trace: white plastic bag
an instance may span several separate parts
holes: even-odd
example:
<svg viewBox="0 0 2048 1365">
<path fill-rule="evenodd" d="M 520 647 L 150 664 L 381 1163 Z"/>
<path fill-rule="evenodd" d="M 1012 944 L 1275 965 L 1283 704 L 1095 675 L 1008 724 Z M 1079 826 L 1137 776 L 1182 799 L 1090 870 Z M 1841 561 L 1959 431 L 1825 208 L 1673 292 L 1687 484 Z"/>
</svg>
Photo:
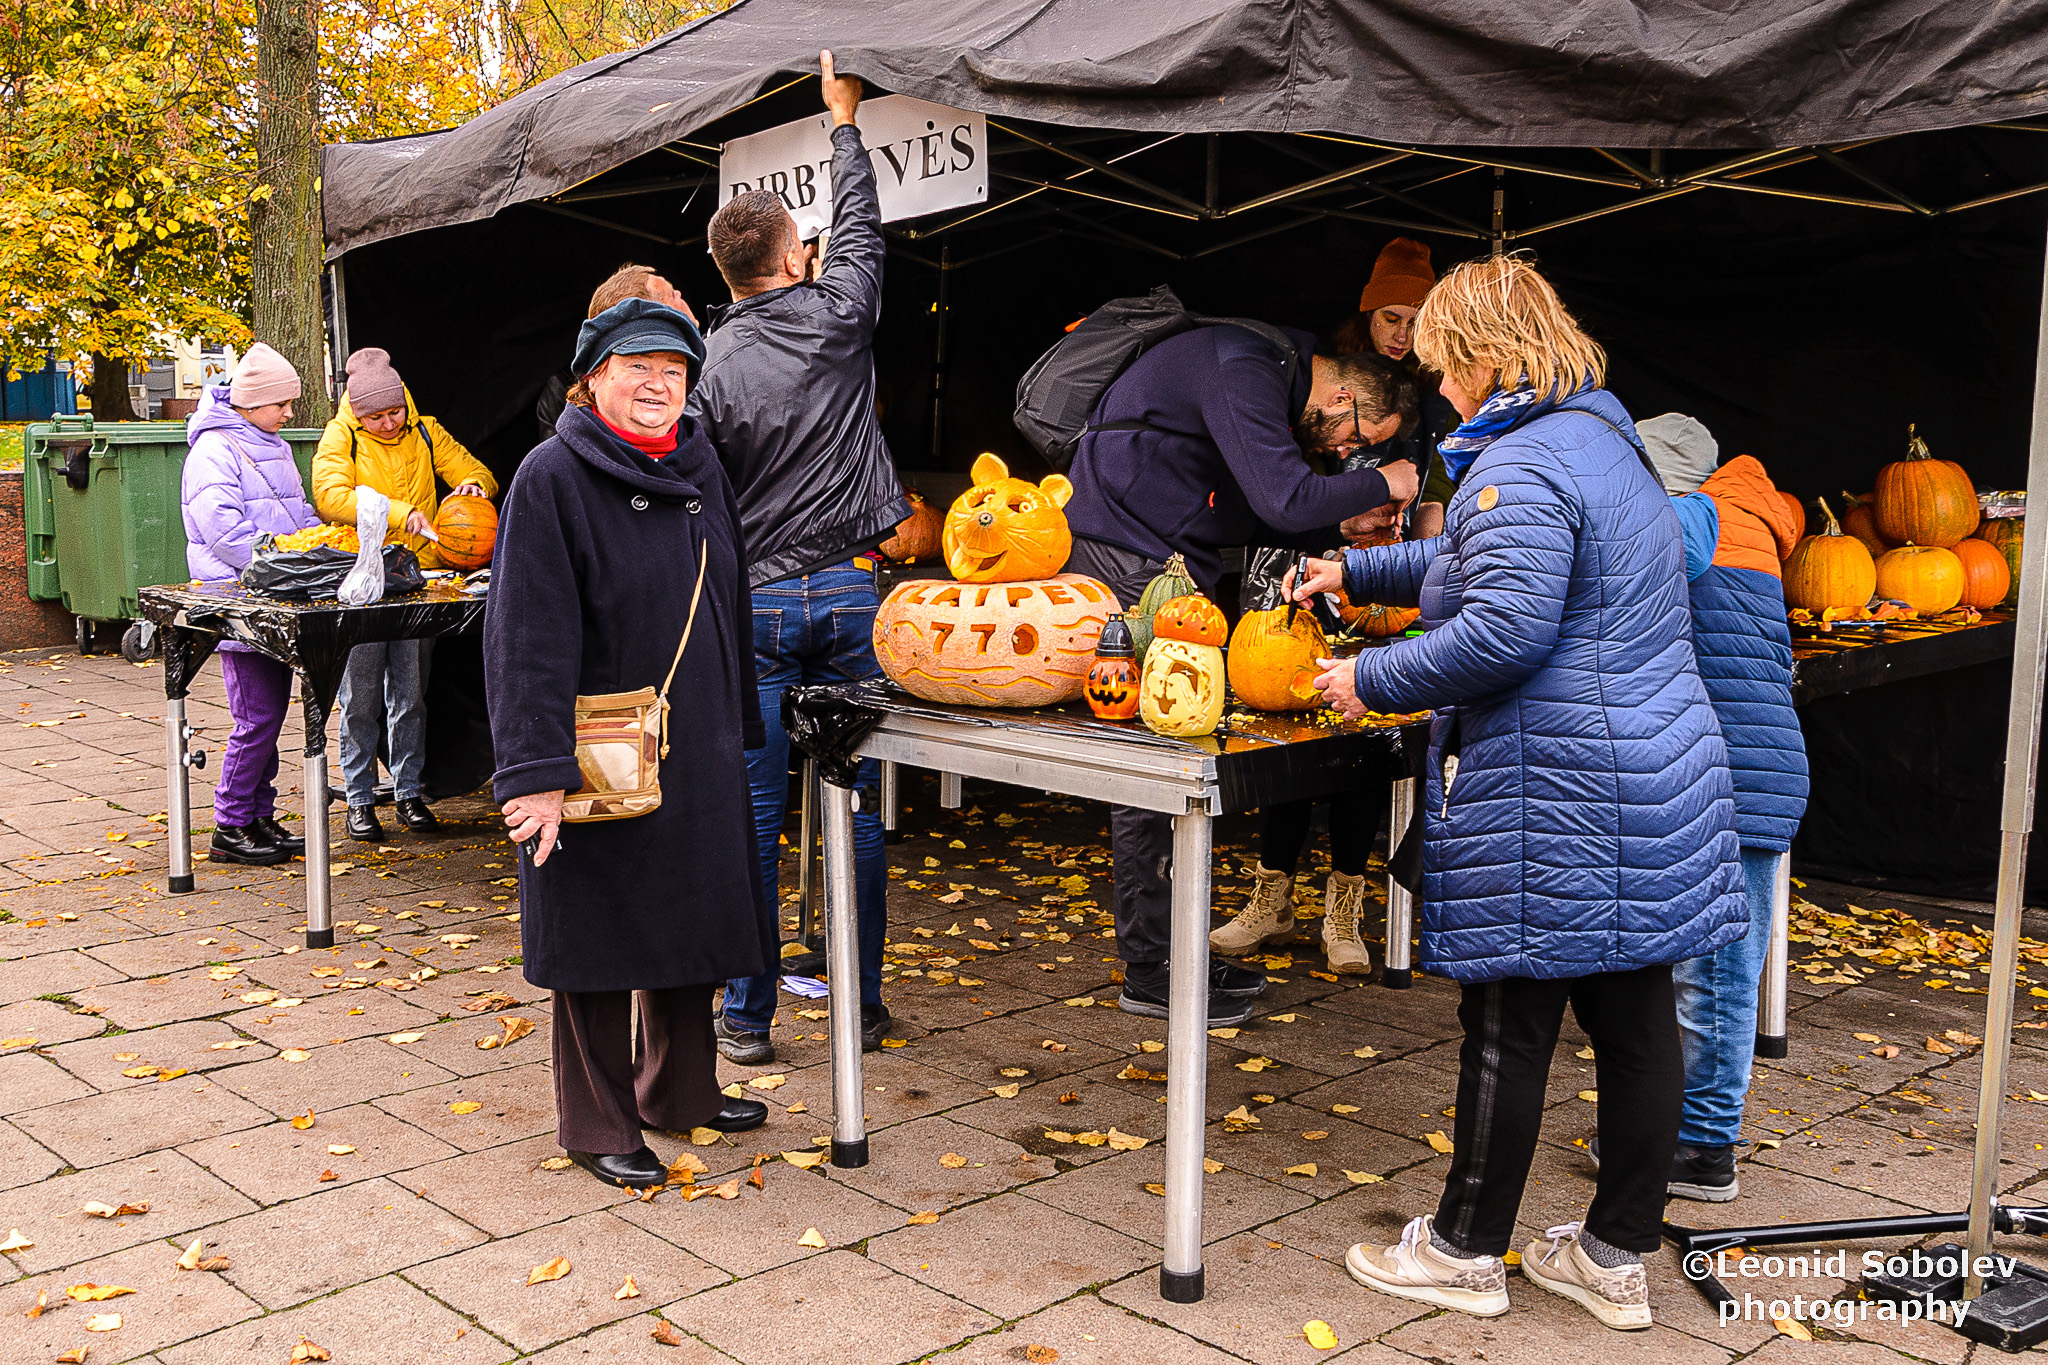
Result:
<svg viewBox="0 0 2048 1365">
<path fill-rule="evenodd" d="M 359 547 L 356 562 L 341 583 L 337 596 L 344 605 L 359 606 L 380 600 L 384 592 L 386 576 L 382 552 L 390 507 L 389 498 L 365 485 L 356 488 Z"/>
</svg>

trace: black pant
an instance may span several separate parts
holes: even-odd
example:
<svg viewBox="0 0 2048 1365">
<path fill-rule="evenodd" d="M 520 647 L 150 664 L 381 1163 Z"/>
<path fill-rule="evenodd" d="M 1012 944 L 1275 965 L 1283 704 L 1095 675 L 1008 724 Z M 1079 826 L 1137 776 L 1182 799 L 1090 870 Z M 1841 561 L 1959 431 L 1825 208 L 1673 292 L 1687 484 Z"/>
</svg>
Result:
<svg viewBox="0 0 2048 1365">
<path fill-rule="evenodd" d="M 687 1131 L 715 1116 L 725 1104 L 716 1079 L 716 1052 L 711 1005 L 715 987 L 709 984 L 651 991 L 553 992 L 553 1066 L 558 1114 L 558 1141 L 564 1150 L 615 1155 L 631 1153 L 643 1145 L 642 1127 Z M 639 1058 L 632 1055 L 631 1010 L 635 994 L 640 1000 Z"/>
<path fill-rule="evenodd" d="M 1348 875 L 1362 877 L 1367 869 L 1369 852 L 1389 798 L 1384 784 L 1374 784 L 1329 796 L 1329 835 L 1333 870 Z M 1262 811 L 1260 862 L 1270 870 L 1293 874 L 1310 835 L 1314 801 L 1306 799 L 1266 806 Z"/>
<path fill-rule="evenodd" d="M 1454 1128 L 1455 1151 L 1434 1226 L 1438 1234 L 1470 1255 L 1508 1252 L 1542 1119 L 1546 1084 L 1566 1001 L 1595 1047 L 1601 1165 L 1584 1228 L 1604 1243 L 1641 1254 L 1658 1249 L 1669 1175 L 1677 1143 L 1685 1076 L 1669 965 L 1560 980 L 1509 979 L 1464 987 L 1458 1015 L 1464 1029 Z"/>
</svg>

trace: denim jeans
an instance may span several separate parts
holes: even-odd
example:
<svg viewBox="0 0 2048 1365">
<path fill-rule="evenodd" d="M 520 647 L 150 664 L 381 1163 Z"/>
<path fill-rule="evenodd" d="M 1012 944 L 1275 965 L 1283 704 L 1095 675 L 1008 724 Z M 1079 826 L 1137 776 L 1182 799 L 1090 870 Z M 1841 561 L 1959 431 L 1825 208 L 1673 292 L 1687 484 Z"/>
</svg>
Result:
<svg viewBox="0 0 2048 1365">
<path fill-rule="evenodd" d="M 1730 1146 L 1739 1140 L 1754 1055 L 1760 975 L 1769 946 L 1778 851 L 1744 847 L 1740 850 L 1751 915 L 1748 934 L 1709 954 L 1675 965 L 1673 975 L 1686 1081 L 1679 1140 L 1684 1146 Z"/>
<path fill-rule="evenodd" d="M 794 686 L 871 678 L 880 674 L 872 643 L 873 623 L 879 604 L 872 572 L 848 564 L 768 583 L 752 590 L 757 681 L 767 743 L 747 756 L 765 897 L 769 907 L 780 907 L 778 872 L 788 784 L 789 741 L 781 720 L 783 692 Z M 880 974 L 886 931 L 886 860 L 879 797 L 879 765 L 873 759 L 862 763 L 859 781 L 861 801 L 853 822 L 862 1000 L 871 1006 L 881 1003 Z M 741 1032 L 767 1032 L 776 1009 L 779 972 L 728 981 L 723 1011 L 730 1027 Z"/>
<path fill-rule="evenodd" d="M 420 797 L 424 756 L 424 707 L 421 640 L 405 640 L 359 645 L 352 649 L 337 699 L 342 714 L 340 749 L 348 805 L 365 807 L 374 803 L 380 735 L 388 719 L 390 767 L 396 800 Z"/>
</svg>

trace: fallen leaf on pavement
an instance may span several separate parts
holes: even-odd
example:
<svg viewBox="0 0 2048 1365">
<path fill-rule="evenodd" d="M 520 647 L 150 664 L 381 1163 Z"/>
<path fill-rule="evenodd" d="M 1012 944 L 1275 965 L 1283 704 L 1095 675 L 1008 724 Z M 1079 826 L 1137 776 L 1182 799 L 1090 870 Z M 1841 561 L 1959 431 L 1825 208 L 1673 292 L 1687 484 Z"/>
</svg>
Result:
<svg viewBox="0 0 2048 1365">
<path fill-rule="evenodd" d="M 60 1365 L 82 1365 L 86 1361 L 89 1348 L 85 1346 L 78 1346 L 60 1353 L 53 1359 Z"/>
<path fill-rule="evenodd" d="M 325 1169 L 317 1179 L 317 1183 L 329 1183 L 339 1180 L 338 1174 L 330 1169 Z"/>
<path fill-rule="evenodd" d="M 160 1070 L 155 1078 L 158 1083 L 170 1081 L 190 1073 L 189 1069 L 183 1068 Z"/>
<path fill-rule="evenodd" d="M 612 1295 L 615 1300 L 621 1301 L 631 1298 L 639 1297 L 641 1293 L 632 1275 L 628 1274 L 621 1285 Z"/>
<path fill-rule="evenodd" d="M 331 1359 L 331 1352 L 302 1337 L 292 1350 L 289 1365 L 306 1365 L 310 1362 L 323 1362 Z"/>
<path fill-rule="evenodd" d="M 1284 1174 L 1295 1176 L 1316 1177 L 1319 1173 L 1318 1163 L 1303 1163 L 1285 1168 Z"/>
<path fill-rule="evenodd" d="M 98 1302 L 137 1292 L 132 1288 L 113 1285 L 100 1285 L 87 1282 L 68 1287 L 65 1292 L 68 1297 L 78 1302 Z"/>
<path fill-rule="evenodd" d="M 940 1166 L 949 1169 L 957 1169 L 964 1168 L 968 1163 L 968 1159 L 958 1153 L 949 1151 L 941 1155 L 938 1159 Z"/>
<path fill-rule="evenodd" d="M 754 1188 L 765 1192 L 765 1179 L 761 1168 L 757 1165 L 751 1172 L 747 1179 L 746 1183 Z"/>
<path fill-rule="evenodd" d="M 908 1046 L 908 1040 L 904 1039 L 890 1039 L 886 1038 L 882 1040 L 882 1047 L 887 1048 L 902 1048 Z"/>
<path fill-rule="evenodd" d="M 38 1292 L 35 1304 L 23 1313 L 24 1317 L 32 1320 L 40 1317 L 47 1307 L 47 1290 Z"/>
<path fill-rule="evenodd" d="M 1296 1021 L 1298 1016 L 1294 1013 L 1285 1013 L 1268 1016 L 1270 1022 L 1285 1023 L 1291 1023 Z"/>
<path fill-rule="evenodd" d="M 748 1087 L 760 1091 L 772 1091 L 786 1084 L 787 1076 L 782 1074 L 753 1077 L 745 1083 Z"/>
<path fill-rule="evenodd" d="M 97 1314 L 88 1318 L 85 1324 L 85 1330 L 92 1332 L 107 1332 L 119 1330 L 122 1325 L 122 1315 L 117 1313 Z"/>
<path fill-rule="evenodd" d="M 827 1244 L 821 1232 L 815 1227 L 810 1227 L 798 1240 L 798 1245 L 818 1249 L 825 1248 Z"/>
<path fill-rule="evenodd" d="M 1057 1103 L 1064 1105 L 1080 1103 L 1080 1097 L 1077 1091 L 1069 1091 L 1061 1094 L 1057 1099 Z"/>
<path fill-rule="evenodd" d="M 792 1114 L 797 1114 L 809 1112 L 807 1103 L 803 1101 L 799 1101 L 787 1108 L 786 1112 Z"/>
<path fill-rule="evenodd" d="M 680 1152 L 668 1166 L 668 1178 L 671 1183 L 688 1183 L 693 1181 L 695 1175 L 708 1173 L 708 1166 L 692 1152 L 685 1150 Z M 565 1166 L 574 1164 L 566 1158 L 555 1158 L 564 1162 Z"/>
<path fill-rule="evenodd" d="M 1036 1343 L 1025 1345 L 1022 1358 L 1033 1365 L 1050 1365 L 1060 1359 L 1060 1355 L 1056 1348 Z"/>
<path fill-rule="evenodd" d="M 1020 1092 L 1020 1084 L 1015 1082 L 988 1088 L 990 1092 L 999 1097 L 1009 1099 L 1016 1098 Z"/>
<path fill-rule="evenodd" d="M 1943 1042 L 1928 1036 L 1924 1045 L 1927 1051 L 1943 1054 L 1954 1054 L 1956 1049 Z"/>
<path fill-rule="evenodd" d="M 681 1346 L 683 1339 L 674 1326 L 665 1320 L 659 1321 L 650 1334 L 657 1343 L 666 1346 Z"/>
<path fill-rule="evenodd" d="M 261 1045 L 254 1041 L 242 1039 L 231 1039 L 209 1044 L 209 1050 L 233 1050 L 258 1046 Z"/>
<path fill-rule="evenodd" d="M 1576 1051 L 1574 1055 L 1582 1060 L 1595 1060 L 1596 1056 L 1594 1049 L 1589 1045 Z"/>
<path fill-rule="evenodd" d="M 1360 1185 L 1378 1183 L 1383 1183 L 1384 1177 L 1371 1173 L 1354 1171 L 1346 1169 L 1343 1173 L 1351 1183 Z"/>
<path fill-rule="evenodd" d="M 499 1022 L 504 1030 L 501 1045 L 507 1045 L 533 1032 L 536 1024 L 531 1020 L 520 1016 L 503 1016 Z"/>
<path fill-rule="evenodd" d="M 1149 1182 L 1143 1186 L 1147 1193 L 1163 1198 L 1167 1192 L 1164 1183 Z"/>
<path fill-rule="evenodd" d="M 1882 1036 L 1870 1033 L 1859 1032 L 1852 1035 L 1856 1040 L 1871 1043 L 1877 1043 L 1882 1041 Z"/>
<path fill-rule="evenodd" d="M 287 1063 L 302 1063 L 309 1059 L 310 1054 L 307 1050 L 293 1048 L 284 1050 L 280 1055 Z"/>
<path fill-rule="evenodd" d="M 96 1201 L 90 1201 L 83 1206 L 81 1211 L 90 1216 L 102 1218 L 110 1218 L 133 1215 L 146 1214 L 150 1207 L 148 1202 L 125 1203 L 115 1206 Z"/>
<path fill-rule="evenodd" d="M 738 1198 L 739 1193 L 740 1181 L 737 1176 L 725 1182 L 709 1189 L 706 1193 L 714 1195 L 724 1200 L 732 1200 Z"/>
<path fill-rule="evenodd" d="M 1886 1044 L 1872 1049 L 1872 1054 L 1878 1057 L 1886 1059 L 1892 1059 L 1899 1056 L 1901 1050 L 1897 1045 Z"/>
<path fill-rule="evenodd" d="M 723 1140 L 723 1135 L 717 1130 L 700 1126 L 692 1129 L 689 1134 L 689 1140 L 694 1145 L 702 1146 L 715 1145 Z"/>
<path fill-rule="evenodd" d="M 1328 1350 L 1336 1348 L 1340 1342 L 1327 1321 L 1313 1320 L 1304 1325 L 1303 1333 L 1309 1345 L 1320 1350 Z"/>
<path fill-rule="evenodd" d="M 1331 1105 L 1331 1112 L 1337 1114 L 1349 1114 L 1359 1112 L 1360 1106 L 1339 1103 Z"/>
<path fill-rule="evenodd" d="M 569 1157 L 564 1156 L 548 1158 L 540 1162 L 540 1169 L 552 1171 L 566 1170 L 572 1168 L 574 1163 Z"/>
<path fill-rule="evenodd" d="M 1261 1072 L 1273 1064 L 1271 1060 L 1261 1055 L 1236 1064 L 1236 1069 L 1253 1073 Z"/>
<path fill-rule="evenodd" d="M 1353 1051 L 1352 1056 L 1359 1058 L 1371 1058 L 1380 1055 L 1378 1050 L 1370 1047 L 1362 1047 Z"/>
<path fill-rule="evenodd" d="M 334 1144 L 328 1146 L 327 1152 L 331 1155 L 341 1156 L 355 1153 L 356 1147 L 350 1144 Z"/>
<path fill-rule="evenodd" d="M 23 1234 L 18 1228 L 13 1228 L 4 1242 L 0 1242 L 0 1252 L 14 1252 L 28 1249 L 34 1246 L 34 1242 Z"/>
<path fill-rule="evenodd" d="M 1588 1089 L 1577 1092 L 1577 1098 L 1590 1103 L 1598 1103 L 1598 1090 Z"/>
<path fill-rule="evenodd" d="M 1114 1150 L 1123 1151 L 1139 1150 L 1148 1145 L 1149 1140 L 1145 1138 L 1123 1133 L 1112 1127 L 1106 1136 L 1107 1145 Z"/>
<path fill-rule="evenodd" d="M 999 1074 L 1007 1078 L 1016 1078 L 1030 1075 L 1029 1069 L 1021 1067 L 1004 1067 L 999 1069 Z"/>
<path fill-rule="evenodd" d="M 571 1264 L 565 1257 L 557 1256 L 532 1268 L 526 1283 L 528 1287 L 541 1283 L 558 1280 L 568 1274 L 572 1268 Z"/>
<path fill-rule="evenodd" d="M 420 1041 L 425 1035 L 421 1032 L 403 1032 L 387 1036 L 385 1041 L 395 1045 L 402 1045 L 414 1043 Z"/>
<path fill-rule="evenodd" d="M 481 1102 L 467 1100 L 453 1102 L 448 1106 L 451 1112 L 458 1115 L 464 1115 L 477 1112 L 482 1108 Z"/>
<path fill-rule="evenodd" d="M 312 1128 L 316 1122 L 315 1112 L 309 1109 L 305 1114 L 290 1118 L 290 1124 L 294 1129 L 305 1130 Z"/>
<path fill-rule="evenodd" d="M 1302 1133 L 1303 1140 L 1316 1141 L 1327 1139 L 1329 1135 L 1328 1131 L 1324 1130 L 1311 1130 Z"/>
<path fill-rule="evenodd" d="M 1944 1031 L 1944 1038 L 1954 1043 L 1964 1046 L 1979 1046 L 1983 1043 L 1981 1038 L 1958 1029 L 1951 1028 Z"/>
<path fill-rule="evenodd" d="M 825 1153 L 817 1151 L 805 1152 L 794 1151 L 782 1153 L 783 1160 L 801 1169 L 811 1169 L 822 1165 L 827 1159 Z"/>
<path fill-rule="evenodd" d="M 1773 1318 L 1773 1324 L 1783 1335 L 1799 1341 L 1813 1341 L 1812 1333 L 1798 1320 L 1790 1318 Z"/>
<path fill-rule="evenodd" d="M 144 1079 L 155 1076 L 161 1069 L 154 1065 L 145 1064 L 125 1069 L 120 1073 L 124 1078 L 139 1079 Z"/>
<path fill-rule="evenodd" d="M 1042 1049 L 1056 1053 L 1060 1053 L 1069 1050 L 1068 1045 L 1056 1042 L 1048 1039 L 1041 1043 Z"/>
<path fill-rule="evenodd" d="M 1448 1154 L 1452 1152 L 1454 1147 L 1453 1141 L 1440 1130 L 1424 1135 L 1424 1139 L 1437 1153 Z"/>
</svg>

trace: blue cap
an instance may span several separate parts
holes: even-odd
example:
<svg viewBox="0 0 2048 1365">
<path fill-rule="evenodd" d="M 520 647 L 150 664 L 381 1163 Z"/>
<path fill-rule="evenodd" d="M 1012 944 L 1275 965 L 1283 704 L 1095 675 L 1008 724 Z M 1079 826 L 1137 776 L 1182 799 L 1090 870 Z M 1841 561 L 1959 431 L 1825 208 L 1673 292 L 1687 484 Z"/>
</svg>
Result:
<svg viewBox="0 0 2048 1365">
<path fill-rule="evenodd" d="M 699 328 L 687 315 L 662 303 L 635 297 L 619 303 L 582 323 L 570 369 L 578 377 L 593 373 L 609 355 L 672 352 L 686 356 L 693 383 L 706 353 Z"/>
</svg>

